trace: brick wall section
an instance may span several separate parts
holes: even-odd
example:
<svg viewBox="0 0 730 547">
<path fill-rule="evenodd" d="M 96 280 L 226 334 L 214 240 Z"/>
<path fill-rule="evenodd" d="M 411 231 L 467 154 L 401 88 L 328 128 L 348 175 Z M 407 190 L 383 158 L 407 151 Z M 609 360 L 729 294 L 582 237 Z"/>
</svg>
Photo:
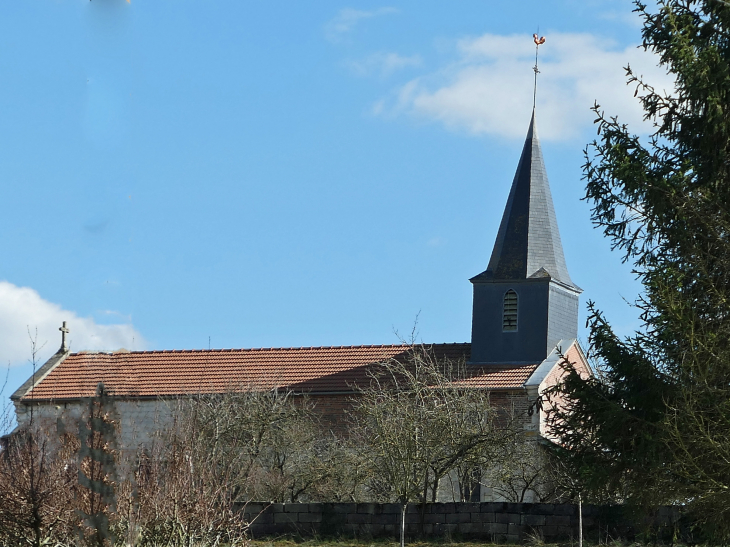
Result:
<svg viewBox="0 0 730 547">
<path fill-rule="evenodd" d="M 564 402 L 562 397 L 553 396 L 551 400 L 544 402 L 543 410 L 539 415 L 539 430 L 542 436 L 549 439 L 554 438 L 550 433 L 547 421 L 547 417 L 553 407 L 557 405 L 564 408 Z M 583 378 L 587 378 L 592 374 L 580 351 L 576 345 L 572 345 L 564 355 L 565 359 L 576 369 Z M 548 373 L 539 386 L 539 392 L 542 393 L 560 382 L 565 373 L 562 367 L 556 366 Z"/>
<path fill-rule="evenodd" d="M 315 405 L 315 410 L 320 416 L 324 427 L 339 434 L 346 434 L 350 427 L 350 413 L 357 398 L 357 394 L 328 394 L 324 395 L 308 395 L 309 401 Z"/>
<path fill-rule="evenodd" d="M 350 428 L 350 414 L 358 400 L 358 394 L 324 394 L 308 395 L 308 401 L 314 405 L 315 410 L 319 415 L 325 427 L 340 434 L 346 434 Z M 507 391 L 491 391 L 490 396 L 490 402 L 501 411 L 504 419 L 512 415 L 519 416 L 525 424 L 530 423 L 527 411 L 531 403 L 528 399 L 526 391 L 522 389 Z"/>
<path fill-rule="evenodd" d="M 578 537 L 578 509 L 576 505 L 497 503 L 435 503 L 426 505 L 422 518 L 420 505 L 409 505 L 406 517 L 406 531 L 409 536 L 449 536 L 472 540 L 484 540 L 492 542 L 523 542 L 533 537 L 539 537 L 547 541 L 574 538 Z M 274 504 L 249 503 L 242 508 L 250 525 L 250 534 L 254 538 L 272 535 L 293 534 L 304 536 L 398 537 L 401 507 L 397 504 L 348 503 Z M 678 508 L 661 508 L 651 521 L 639 523 L 631 521 L 632 513 L 620 506 L 583 506 L 584 535 L 590 539 L 623 538 L 632 539 L 642 528 L 649 527 L 661 536 L 663 532 L 670 536 L 679 518 Z"/>
</svg>

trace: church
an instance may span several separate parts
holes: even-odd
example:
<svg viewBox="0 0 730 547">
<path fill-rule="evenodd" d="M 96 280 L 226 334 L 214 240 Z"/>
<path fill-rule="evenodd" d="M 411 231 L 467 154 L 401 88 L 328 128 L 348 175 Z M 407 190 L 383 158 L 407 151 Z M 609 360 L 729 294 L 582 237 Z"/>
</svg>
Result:
<svg viewBox="0 0 730 547">
<path fill-rule="evenodd" d="M 466 360 L 468 378 L 462 381 L 471 388 L 489 390 L 492 403 L 523 411 L 523 428 L 533 435 L 547 437 L 544 410 L 527 413 L 530 405 L 564 373 L 561 363 L 565 357 L 582 375 L 591 372 L 577 338 L 580 288 L 571 280 L 566 264 L 533 111 L 527 134 L 487 269 L 470 279 L 473 286 L 471 343 L 426 345 L 438 359 Z M 11 396 L 19 427 L 28 424 L 31 416 L 69 423 L 79 419 L 84 408 L 83 399 L 93 396 L 100 381 L 115 398 L 115 406 L 120 418 L 120 444 L 130 451 L 143 444 L 171 418 L 171 402 L 186 395 L 220 393 L 236 389 L 283 389 L 307 395 L 324 418 L 335 424 L 357 393 L 356 386 L 368 381 L 368 371 L 385 360 L 404 358 L 410 349 L 409 345 L 273 348 L 208 350 L 175 350 L 96 352 L 70 352 L 65 344 L 67 329 L 64 322 L 61 348 Z"/>
</svg>

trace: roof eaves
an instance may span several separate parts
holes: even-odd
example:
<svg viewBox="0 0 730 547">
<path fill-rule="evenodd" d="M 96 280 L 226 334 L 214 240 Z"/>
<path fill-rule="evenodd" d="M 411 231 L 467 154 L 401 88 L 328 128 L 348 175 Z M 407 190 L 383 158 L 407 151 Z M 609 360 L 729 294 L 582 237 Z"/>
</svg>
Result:
<svg viewBox="0 0 730 547">
<path fill-rule="evenodd" d="M 576 339 L 569 339 L 565 340 L 560 340 L 552 351 L 548 356 L 537 368 L 527 380 L 524 385 L 525 387 L 534 386 L 539 386 L 545 378 L 559 361 L 563 358 L 572 345 L 576 343 Z"/>
</svg>

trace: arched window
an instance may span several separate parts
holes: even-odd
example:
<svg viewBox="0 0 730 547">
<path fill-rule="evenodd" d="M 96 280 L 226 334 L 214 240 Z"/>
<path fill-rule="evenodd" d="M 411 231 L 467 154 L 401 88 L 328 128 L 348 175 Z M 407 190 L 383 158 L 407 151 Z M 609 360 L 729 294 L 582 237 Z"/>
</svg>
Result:
<svg viewBox="0 0 730 547">
<path fill-rule="evenodd" d="M 503 331 L 517 331 L 518 309 L 518 294 L 513 290 L 511 289 L 506 292 L 504 297 L 503 318 Z"/>
</svg>

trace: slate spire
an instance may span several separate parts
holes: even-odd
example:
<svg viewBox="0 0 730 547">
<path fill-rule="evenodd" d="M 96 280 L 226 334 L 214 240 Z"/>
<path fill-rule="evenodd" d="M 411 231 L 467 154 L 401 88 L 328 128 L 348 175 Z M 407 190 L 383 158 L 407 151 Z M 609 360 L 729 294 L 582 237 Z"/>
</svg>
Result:
<svg viewBox="0 0 730 547">
<path fill-rule="evenodd" d="M 566 265 L 550 190 L 535 122 L 534 109 L 529 128 L 507 202 L 487 270 L 473 279 L 518 280 L 549 275 L 553 280 L 569 287 L 576 288 L 571 279 Z"/>
<path fill-rule="evenodd" d="M 471 364 L 498 364 L 541 363 L 561 340 L 571 340 L 577 337 L 579 295 L 582 291 L 572 282 L 566 265 L 555 213 L 536 128 L 534 110 L 487 270 L 471 279 L 474 293 L 472 323 Z"/>
</svg>

